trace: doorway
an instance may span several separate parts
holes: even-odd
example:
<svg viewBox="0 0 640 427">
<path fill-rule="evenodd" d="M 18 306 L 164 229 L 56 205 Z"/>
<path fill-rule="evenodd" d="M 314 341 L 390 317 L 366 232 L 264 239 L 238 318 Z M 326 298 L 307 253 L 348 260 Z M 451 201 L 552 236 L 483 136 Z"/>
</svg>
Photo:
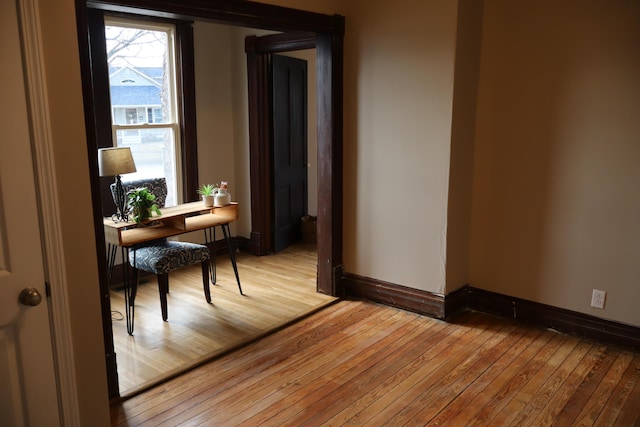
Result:
<svg viewBox="0 0 640 427">
<path fill-rule="evenodd" d="M 308 213 L 308 197 L 307 174 L 308 170 L 307 141 L 307 61 L 282 55 L 273 55 L 271 72 L 273 131 L 273 169 L 274 249 L 277 253 L 301 239 L 301 218 Z"/>
<path fill-rule="evenodd" d="M 88 8 L 94 8 L 116 12 L 135 13 L 145 16 L 191 20 L 202 20 L 240 26 L 271 29 L 279 31 L 305 31 L 314 35 L 317 49 L 318 125 L 318 234 L 325 237 L 318 240 L 317 291 L 337 297 L 340 293 L 339 283 L 342 275 L 342 102 L 342 85 L 344 18 L 338 15 L 325 15 L 247 1 L 235 2 L 210 0 L 204 7 L 199 0 L 185 0 L 181 2 L 157 1 L 150 10 L 149 3 L 136 0 L 124 0 L 114 4 L 104 1 L 77 0 L 78 31 L 85 110 L 85 118 L 92 192 L 100 195 L 100 182 L 97 169 L 97 153 L 99 134 L 94 107 L 97 103 L 95 89 L 91 84 L 93 70 L 89 57 Z M 102 310 L 110 397 L 118 397 L 116 360 L 113 351 L 113 337 L 110 324 L 111 312 L 105 266 L 100 266 L 101 278 Z M 94 221 L 98 256 L 102 260 L 106 259 L 100 198 L 93 198 Z M 253 175 L 252 177 L 252 217 L 254 208 Z"/>
</svg>

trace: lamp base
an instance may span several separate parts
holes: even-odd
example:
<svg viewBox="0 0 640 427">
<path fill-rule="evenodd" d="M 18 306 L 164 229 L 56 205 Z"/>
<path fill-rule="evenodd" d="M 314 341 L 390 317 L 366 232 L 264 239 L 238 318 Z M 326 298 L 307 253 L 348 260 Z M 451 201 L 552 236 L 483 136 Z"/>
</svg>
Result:
<svg viewBox="0 0 640 427">
<path fill-rule="evenodd" d="M 128 210 L 126 206 L 126 194 L 125 194 L 120 175 L 116 175 L 115 180 L 115 201 L 117 212 L 113 214 L 111 218 L 113 222 L 129 222 L 128 214 Z"/>
</svg>

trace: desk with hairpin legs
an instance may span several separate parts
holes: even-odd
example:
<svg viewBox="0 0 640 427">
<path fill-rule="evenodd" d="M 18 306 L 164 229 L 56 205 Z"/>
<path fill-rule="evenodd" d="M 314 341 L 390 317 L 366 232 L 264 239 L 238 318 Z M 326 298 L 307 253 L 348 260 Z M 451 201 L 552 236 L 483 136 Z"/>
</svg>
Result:
<svg viewBox="0 0 640 427">
<path fill-rule="evenodd" d="M 163 238 L 180 235 L 194 231 L 204 230 L 206 244 L 215 241 L 215 227 L 221 226 L 224 236 L 240 293 L 243 294 L 240 282 L 229 225 L 239 217 L 238 203 L 234 202 L 224 207 L 207 207 L 200 201 L 162 209 L 162 215 L 152 217 L 149 222 L 141 225 L 131 222 L 115 222 L 110 218 L 105 218 L 103 222 L 106 241 L 108 245 L 107 250 L 107 258 L 109 281 L 115 261 L 118 247 L 122 250 L 125 307 L 125 314 L 127 326 L 127 332 L 132 336 L 134 324 L 134 303 L 136 287 L 131 281 L 130 272 L 128 267 L 129 251 L 132 247 Z M 212 284 L 216 283 L 215 257 L 211 256 L 210 273 Z"/>
</svg>

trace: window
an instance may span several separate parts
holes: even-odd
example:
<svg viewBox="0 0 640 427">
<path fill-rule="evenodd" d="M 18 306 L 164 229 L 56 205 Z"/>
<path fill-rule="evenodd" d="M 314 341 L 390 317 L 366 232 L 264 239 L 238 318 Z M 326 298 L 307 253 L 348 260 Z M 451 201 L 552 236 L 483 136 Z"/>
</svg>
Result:
<svg viewBox="0 0 640 427">
<path fill-rule="evenodd" d="M 116 146 L 130 146 L 138 172 L 124 176 L 123 180 L 163 177 L 167 180 L 168 191 L 166 206 L 172 206 L 183 200 L 180 190 L 182 186 L 180 181 L 181 173 L 180 124 L 178 120 L 176 93 L 175 26 L 168 24 L 161 24 L 113 18 L 106 18 L 105 23 L 105 35 L 109 73 L 110 105 L 113 140 Z"/>
</svg>

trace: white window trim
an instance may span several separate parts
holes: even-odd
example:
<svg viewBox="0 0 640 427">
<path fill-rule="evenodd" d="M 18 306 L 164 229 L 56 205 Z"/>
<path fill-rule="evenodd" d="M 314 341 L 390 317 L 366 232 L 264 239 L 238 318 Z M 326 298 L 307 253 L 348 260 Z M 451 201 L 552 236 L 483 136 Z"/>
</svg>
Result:
<svg viewBox="0 0 640 427">
<path fill-rule="evenodd" d="M 177 65 L 175 37 L 175 25 L 171 24 L 156 23 L 116 17 L 105 17 L 104 27 L 112 26 L 167 32 L 167 50 L 168 54 L 167 63 L 167 70 L 171 84 L 169 86 L 169 95 L 171 108 L 166 123 L 125 124 L 117 125 L 113 123 L 113 107 L 110 106 L 112 125 L 112 142 L 117 145 L 117 130 L 127 130 L 163 128 L 172 128 L 174 137 L 175 169 L 176 191 L 176 200 L 178 204 L 184 202 L 183 185 L 183 175 L 182 160 L 183 154 L 182 149 L 178 109 L 177 86 L 177 78 L 176 71 Z"/>
</svg>

